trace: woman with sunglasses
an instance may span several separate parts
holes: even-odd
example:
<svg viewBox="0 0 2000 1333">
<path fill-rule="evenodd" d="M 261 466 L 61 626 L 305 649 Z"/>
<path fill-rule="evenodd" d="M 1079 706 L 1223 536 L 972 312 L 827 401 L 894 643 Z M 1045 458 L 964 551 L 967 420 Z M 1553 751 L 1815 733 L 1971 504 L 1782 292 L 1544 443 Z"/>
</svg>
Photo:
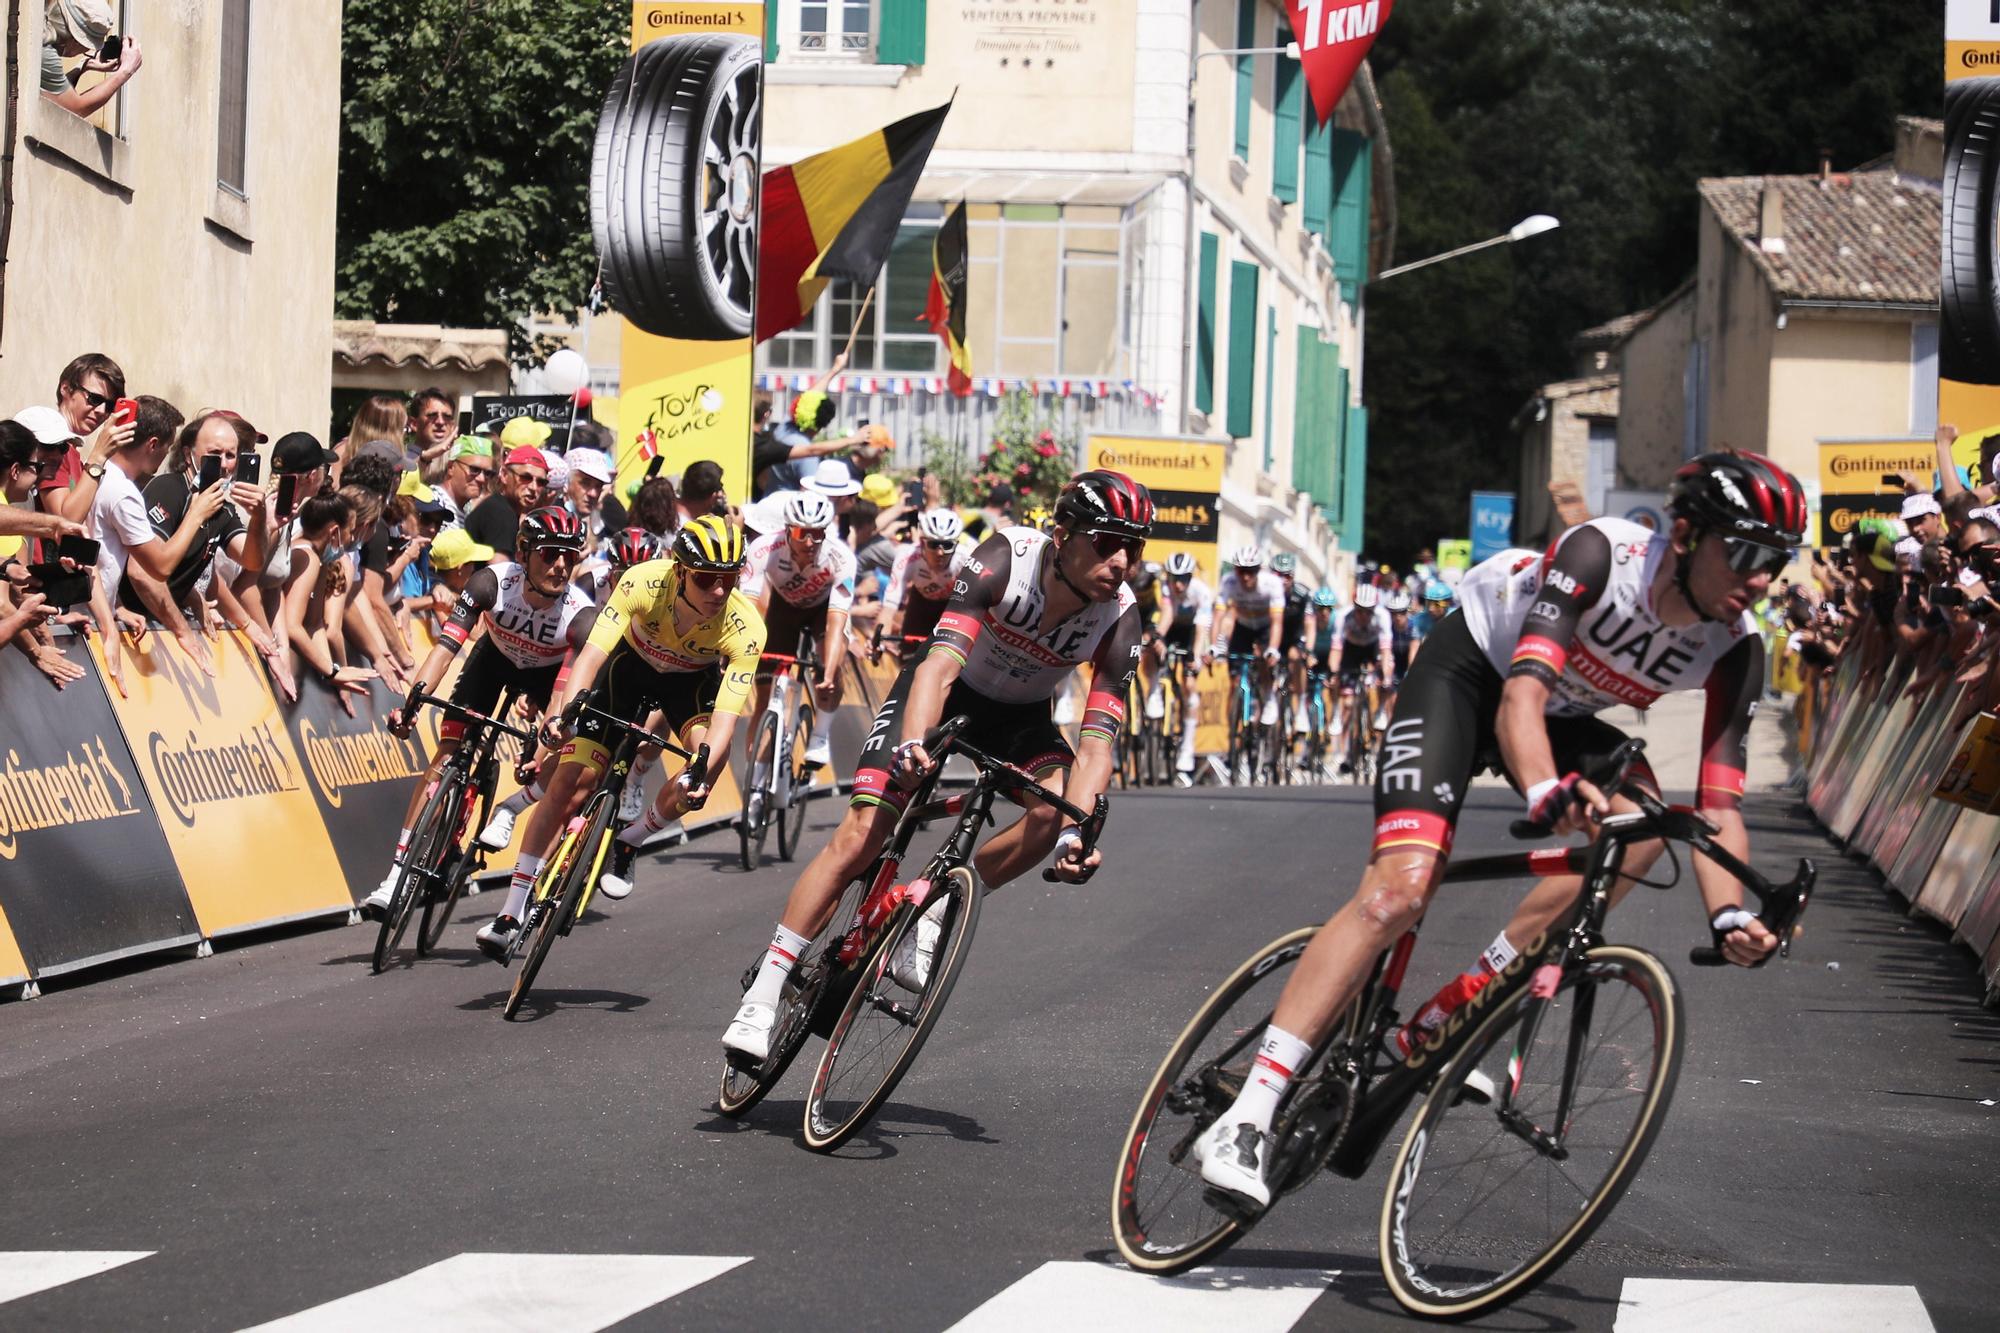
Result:
<svg viewBox="0 0 2000 1333">
<path fill-rule="evenodd" d="M 1273 1112 L 1302 1061 L 1358 991 L 1375 959 L 1420 918 L 1449 856 L 1461 802 L 1475 772 L 1495 762 L 1525 796 L 1527 819 L 1560 835 L 1593 831 L 1598 819 L 1637 806 L 1581 780 L 1578 773 L 1627 739 L 1596 714 L 1618 704 L 1644 709 L 1663 694 L 1699 688 L 1707 694 L 1697 805 L 1718 827 L 1717 843 L 1748 861 L 1748 835 L 1741 813 L 1749 724 L 1765 679 L 1765 652 L 1751 612 L 1805 533 L 1808 506 L 1799 480 L 1760 454 L 1717 452 L 1698 457 L 1678 471 L 1668 495 L 1671 530 L 1658 533 L 1621 518 L 1600 518 L 1566 530 L 1546 552 L 1508 550 L 1476 566 L 1459 585 L 1460 611 L 1434 630 L 1404 683 L 1383 742 L 1376 786 L 1374 852 L 1357 891 L 1312 941 L 1278 1000 L 1251 1079 L 1195 1147 L 1205 1182 L 1261 1206 L 1271 1199 L 1264 1172 Z M 1452 981 L 1387 1038 L 1397 1059 L 1425 1041 L 1573 902 L 1581 882 L 1574 876 L 1554 876 L 1539 882 L 1471 970 Z M 1741 908 L 1741 887 L 1728 873 L 1697 857 L 1694 872 L 1716 942 L 1731 963 L 1753 966 L 1777 946 L 1776 936 Z M 1630 847 L 1614 901 L 1645 875 L 1663 848 L 1656 842 Z M 1658 793 L 1658 782 L 1642 762 L 1630 779 Z"/>
<path fill-rule="evenodd" d="M 766 1057 L 784 980 L 836 907 L 841 891 L 882 849 L 931 760 L 920 740 L 945 717 L 966 715 L 965 741 L 1030 772 L 1037 780 L 1087 810 L 1106 789 L 1113 773 L 1113 741 L 1124 722 L 1124 701 L 1139 658 L 1144 626 L 1126 577 L 1140 562 L 1155 510 L 1147 489 L 1121 473 L 1092 469 L 1073 478 L 1056 501 L 1053 534 L 1009 525 L 982 542 L 968 559 L 924 659 L 901 672 L 870 730 L 853 783 L 849 810 L 830 841 L 800 875 L 761 966 L 723 1038 L 725 1048 L 757 1061 Z M 1055 874 L 1078 883 L 1100 864 L 1102 848 L 1083 853 L 1083 834 L 1056 810 L 1029 798 L 1022 818 L 990 838 L 973 859 L 974 874 L 986 888 L 1008 883 L 1056 852 Z M 1079 746 L 1074 753 L 1052 718 L 1051 700 L 1063 683 L 1086 662 L 1093 670 Z M 940 925 L 926 915 L 891 964 L 898 981 L 916 991 L 926 985 Z"/>
</svg>

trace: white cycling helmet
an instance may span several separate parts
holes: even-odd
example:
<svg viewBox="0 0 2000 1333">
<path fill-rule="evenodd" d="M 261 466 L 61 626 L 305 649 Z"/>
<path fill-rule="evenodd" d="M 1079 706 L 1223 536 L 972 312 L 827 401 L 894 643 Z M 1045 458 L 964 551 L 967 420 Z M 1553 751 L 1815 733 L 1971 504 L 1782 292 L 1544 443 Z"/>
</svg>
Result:
<svg viewBox="0 0 2000 1333">
<path fill-rule="evenodd" d="M 1407 592 L 1399 588 L 1390 592 L 1387 596 L 1384 603 L 1387 610 L 1393 613 L 1410 611 L 1411 600 Z"/>
<path fill-rule="evenodd" d="M 794 496 L 787 502 L 784 513 L 784 521 L 787 526 L 818 530 L 827 529 L 835 521 L 835 511 L 832 501 L 824 495 L 806 490 Z"/>
<path fill-rule="evenodd" d="M 1238 548 L 1232 557 L 1231 563 L 1238 571 L 1260 569 L 1264 563 L 1264 555 L 1260 547 L 1253 543 Z"/>
<path fill-rule="evenodd" d="M 1186 552 L 1175 552 L 1169 556 L 1166 565 L 1168 576 L 1176 578 L 1192 577 L 1196 570 L 1196 565 L 1193 556 Z"/>
<path fill-rule="evenodd" d="M 917 521 L 922 540 L 937 542 L 957 541 L 963 533 L 963 523 L 956 511 L 946 508 L 940 508 L 924 512 Z"/>
<path fill-rule="evenodd" d="M 1356 585 L 1354 596 L 1354 605 L 1360 609 L 1372 609 L 1377 606 L 1379 599 L 1379 591 L 1373 583 L 1363 582 Z"/>
</svg>

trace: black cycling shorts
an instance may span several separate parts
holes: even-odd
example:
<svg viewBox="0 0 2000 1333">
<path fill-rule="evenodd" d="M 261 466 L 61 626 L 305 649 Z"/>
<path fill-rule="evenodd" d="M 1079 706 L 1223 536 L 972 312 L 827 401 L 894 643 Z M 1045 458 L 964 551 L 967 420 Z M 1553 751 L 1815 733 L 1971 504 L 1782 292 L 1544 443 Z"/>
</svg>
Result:
<svg viewBox="0 0 2000 1333">
<path fill-rule="evenodd" d="M 803 637 L 809 633 L 816 642 L 825 623 L 829 603 L 823 602 L 811 608 L 798 608 L 774 595 L 764 618 L 766 633 L 764 652 L 797 656 Z"/>
<path fill-rule="evenodd" d="M 680 736 L 691 725 L 707 723 L 723 678 L 719 664 L 697 672 L 661 672 L 652 668 L 628 641 L 621 640 L 608 656 L 587 699 L 589 705 L 627 722 L 641 724 L 654 708 L 664 713 L 666 731 Z M 563 750 L 563 760 L 599 768 L 605 763 L 619 736 L 602 718 L 587 714 L 578 723 L 575 738 Z"/>
<path fill-rule="evenodd" d="M 1238 623 L 1233 625 L 1227 648 L 1228 654 L 1232 656 L 1248 655 L 1262 657 L 1269 643 L 1269 625 L 1253 626 Z"/>
<path fill-rule="evenodd" d="M 1074 752 L 1054 722 L 1051 700 L 1004 704 L 982 695 L 960 680 L 948 692 L 939 721 L 963 714 L 970 720 L 960 737 L 990 755 L 1013 764 L 1039 779 L 1049 772 L 1067 771 L 1074 763 Z M 850 805 L 884 807 L 900 815 L 913 794 L 891 784 L 894 751 L 902 738 L 902 713 L 915 671 L 914 665 L 901 671 L 875 718 L 857 764 Z"/>
<path fill-rule="evenodd" d="M 1169 648 L 1179 648 L 1192 655 L 1195 647 L 1197 625 L 1190 619 L 1184 622 L 1178 620 L 1167 629 L 1162 636 L 1162 642 Z"/>
<path fill-rule="evenodd" d="M 1504 681 L 1474 640 L 1462 615 L 1454 612 L 1434 629 L 1400 689 L 1390 723 L 1382 738 L 1375 792 L 1376 824 L 1372 850 L 1428 848 L 1449 856 L 1460 807 L 1473 776 L 1491 770 L 1514 781 L 1501 764 L 1495 729 Z M 1545 718 L 1558 772 L 1574 772 L 1601 761 L 1627 739 L 1623 732 L 1596 716 Z M 1658 783 L 1642 759 L 1629 779 L 1658 793 Z"/>
<path fill-rule="evenodd" d="M 560 663 L 526 669 L 511 661 L 485 637 L 473 644 L 463 663 L 450 697 L 451 703 L 491 717 L 504 692 L 511 688 L 532 701 L 540 708 L 546 708 L 561 668 Z M 448 718 L 440 725 L 440 740 L 462 740 L 467 724 L 460 719 Z"/>
</svg>

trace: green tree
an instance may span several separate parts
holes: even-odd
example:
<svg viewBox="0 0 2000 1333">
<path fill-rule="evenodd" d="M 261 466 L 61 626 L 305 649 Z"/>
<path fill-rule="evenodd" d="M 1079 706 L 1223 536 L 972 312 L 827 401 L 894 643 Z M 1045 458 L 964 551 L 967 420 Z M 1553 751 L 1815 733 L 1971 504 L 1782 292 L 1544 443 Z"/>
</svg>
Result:
<svg viewBox="0 0 2000 1333">
<path fill-rule="evenodd" d="M 591 147 L 601 100 L 628 48 L 629 8 L 602 0 L 347 0 L 343 17 L 343 114 L 337 223 L 337 313 L 342 317 L 508 328 L 517 360 L 534 354 L 516 321 L 526 314 L 574 309 L 584 301 L 596 268 L 588 212 Z"/>
</svg>

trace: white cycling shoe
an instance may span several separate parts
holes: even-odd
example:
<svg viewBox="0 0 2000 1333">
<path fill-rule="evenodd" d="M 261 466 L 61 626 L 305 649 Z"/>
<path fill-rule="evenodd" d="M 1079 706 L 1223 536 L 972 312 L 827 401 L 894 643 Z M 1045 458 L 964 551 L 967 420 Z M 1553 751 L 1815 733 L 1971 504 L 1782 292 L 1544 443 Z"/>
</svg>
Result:
<svg viewBox="0 0 2000 1333">
<path fill-rule="evenodd" d="M 489 821 L 478 834 L 478 841 L 481 846 L 491 851 L 504 851 L 510 844 L 518 816 L 515 812 L 504 805 L 497 805 Z"/>
<path fill-rule="evenodd" d="M 1164 696 L 1161 692 L 1155 691 L 1147 696 L 1144 711 L 1145 717 L 1151 720 L 1158 720 L 1164 718 L 1165 714 Z"/>
<path fill-rule="evenodd" d="M 629 777 L 626 785 L 621 792 L 617 815 L 620 825 L 628 825 L 638 821 L 645 813 L 649 803 L 639 774 L 635 773 Z"/>
<path fill-rule="evenodd" d="M 805 764 L 810 767 L 830 766 L 831 761 L 830 739 L 822 737 L 811 739 L 804 753 L 803 759 Z"/>
<path fill-rule="evenodd" d="M 761 1062 L 769 1055 L 771 1035 L 775 1025 L 776 1006 L 753 1001 L 745 1001 L 724 1033 L 723 1042 L 726 1049 Z"/>
<path fill-rule="evenodd" d="M 941 900 L 917 920 L 915 928 L 903 937 L 891 962 L 890 974 L 900 985 L 914 992 L 922 992 L 928 982 L 937 944 L 941 934 L 941 918 L 945 902 Z"/>
<path fill-rule="evenodd" d="M 1270 1190 L 1264 1179 L 1264 1167 L 1273 1137 L 1258 1131 L 1254 1125 L 1219 1120 L 1196 1140 L 1192 1151 L 1200 1166 L 1201 1179 L 1208 1185 L 1261 1208 L 1268 1206 L 1271 1200 Z"/>
<path fill-rule="evenodd" d="M 361 904 L 361 911 L 364 917 L 370 919 L 380 919 L 386 915 L 390 907 L 396 887 L 403 874 L 403 866 L 392 864 L 392 868 L 382 882 Z"/>
</svg>

